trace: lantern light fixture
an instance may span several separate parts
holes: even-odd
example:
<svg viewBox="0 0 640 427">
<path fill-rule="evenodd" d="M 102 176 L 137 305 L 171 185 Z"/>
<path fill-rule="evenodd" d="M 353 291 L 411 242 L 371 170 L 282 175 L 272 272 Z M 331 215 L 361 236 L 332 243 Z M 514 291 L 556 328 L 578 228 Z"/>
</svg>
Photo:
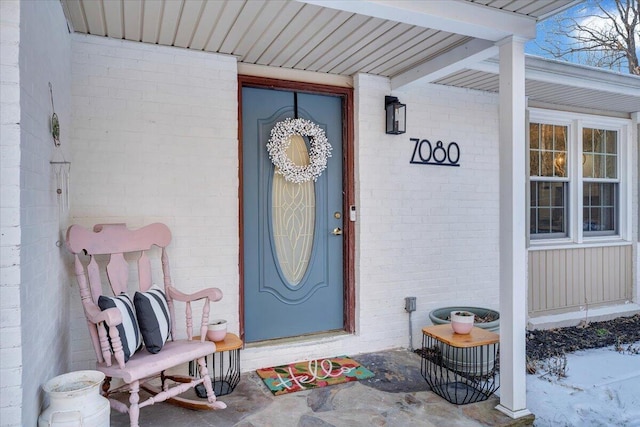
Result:
<svg viewBox="0 0 640 427">
<path fill-rule="evenodd" d="M 392 134 L 396 135 L 406 133 L 406 105 L 400 102 L 397 97 L 389 96 L 385 96 L 386 126 L 386 134 Z"/>
</svg>

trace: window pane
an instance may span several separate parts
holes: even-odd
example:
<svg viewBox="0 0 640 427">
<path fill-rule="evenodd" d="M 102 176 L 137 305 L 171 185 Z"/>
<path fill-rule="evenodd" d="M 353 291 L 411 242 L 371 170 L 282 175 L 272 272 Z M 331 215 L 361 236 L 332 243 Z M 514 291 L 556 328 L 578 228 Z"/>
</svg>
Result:
<svg viewBox="0 0 640 427">
<path fill-rule="evenodd" d="M 530 148 L 533 149 L 538 149 L 539 147 L 539 127 L 540 125 L 536 123 L 531 123 L 530 126 Z"/>
<path fill-rule="evenodd" d="M 608 130 L 583 128 L 583 177 L 592 178 L 617 178 L 617 132 Z"/>
<path fill-rule="evenodd" d="M 593 172 L 594 156 L 591 154 L 583 154 L 583 177 L 593 177 Z"/>
<path fill-rule="evenodd" d="M 587 153 L 589 152 L 593 152 L 593 143 L 592 141 L 593 135 L 592 129 L 589 129 L 585 128 L 584 130 L 583 128 L 583 152 Z"/>
<path fill-rule="evenodd" d="M 602 198 L 601 196 L 603 206 L 612 207 L 615 205 L 615 189 L 613 184 L 602 184 L 600 189 L 602 193 Z"/>
<path fill-rule="evenodd" d="M 603 230 L 608 230 L 615 231 L 616 227 L 615 226 L 615 208 L 602 208 L 602 224 Z"/>
<path fill-rule="evenodd" d="M 613 234 L 617 232 L 617 183 L 592 183 L 584 183 L 583 190 L 583 230 L 586 235 L 602 235 Z"/>
<path fill-rule="evenodd" d="M 534 234 L 538 232 L 537 227 L 538 220 L 537 217 L 537 209 L 531 207 L 530 212 L 530 231 L 533 235 Z"/>
<path fill-rule="evenodd" d="M 604 168 L 605 164 L 604 161 L 603 156 L 599 155 L 594 155 L 593 162 L 594 160 L 593 169 L 593 178 L 603 178 L 604 176 Z"/>
<path fill-rule="evenodd" d="M 564 152 L 555 152 L 554 163 L 554 176 L 561 177 L 565 177 L 566 175 L 566 156 Z"/>
<path fill-rule="evenodd" d="M 566 128 L 563 126 L 554 126 L 555 134 L 554 146 L 554 150 L 559 151 L 566 151 Z"/>
<path fill-rule="evenodd" d="M 554 130 L 554 125 L 541 125 L 541 149 L 546 150 L 553 150 Z"/>
<path fill-rule="evenodd" d="M 539 155 L 541 153 L 537 150 L 531 150 L 530 155 L 530 175 L 533 176 L 540 176 L 540 164 Z"/>
<path fill-rule="evenodd" d="M 568 130 L 566 126 L 547 125 L 534 123 L 530 123 L 530 150 L 529 154 L 530 170 L 530 176 L 567 177 L 567 136 Z"/>
<path fill-rule="evenodd" d="M 617 152 L 617 132 L 615 131 L 606 131 L 606 152 L 609 154 L 616 154 Z"/>
<path fill-rule="evenodd" d="M 553 161 L 552 152 L 548 151 L 544 151 L 543 153 L 542 151 L 542 171 L 540 176 L 552 176 L 553 174 Z"/>
<path fill-rule="evenodd" d="M 610 155 L 606 157 L 606 177 L 609 178 L 617 178 L 617 166 L 616 157 Z"/>
<path fill-rule="evenodd" d="M 567 235 L 567 193 L 568 183 L 562 182 L 530 182 L 531 203 L 530 216 L 530 232 L 533 237 L 563 237 Z"/>
<path fill-rule="evenodd" d="M 596 129 L 592 129 L 593 137 L 593 152 L 596 153 L 604 153 L 603 131 L 601 130 Z"/>
</svg>

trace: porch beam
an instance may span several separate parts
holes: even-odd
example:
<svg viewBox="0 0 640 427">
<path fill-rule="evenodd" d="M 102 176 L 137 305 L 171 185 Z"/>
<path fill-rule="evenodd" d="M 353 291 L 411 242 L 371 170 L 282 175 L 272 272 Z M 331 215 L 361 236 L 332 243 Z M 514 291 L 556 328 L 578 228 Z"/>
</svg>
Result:
<svg viewBox="0 0 640 427">
<path fill-rule="evenodd" d="M 319 6 L 418 26 L 487 40 L 496 41 L 500 40 L 511 35 L 515 35 L 529 39 L 536 38 L 536 22 L 535 18 L 465 1 L 436 0 L 424 1 L 398 0 L 366 0 L 361 1 L 353 0 L 342 1 L 328 0 L 297 0 L 302 2 Z"/>
<path fill-rule="evenodd" d="M 576 64 L 569 64 L 564 62 L 527 56 L 525 60 L 526 68 L 525 77 L 530 80 L 593 90 L 598 90 L 606 92 L 640 97 L 640 89 L 638 85 L 636 76 L 611 73 L 589 67 Z M 501 71 L 498 59 L 488 59 L 469 64 L 468 68 L 479 71 L 497 74 Z"/>
<path fill-rule="evenodd" d="M 431 60 L 414 67 L 391 78 L 391 89 L 394 90 L 419 79 L 423 82 L 431 82 L 467 67 L 471 64 L 481 61 L 494 56 L 498 54 L 498 48 L 493 41 L 478 39 L 472 39 L 472 40 L 451 50 L 447 51 Z"/>
<path fill-rule="evenodd" d="M 526 184 L 525 173 L 526 169 L 525 83 L 524 38 L 508 37 L 498 43 L 500 60 L 499 81 L 499 155 L 500 201 L 499 208 L 500 226 L 499 247 L 500 269 L 499 275 L 500 285 L 500 373 L 501 381 L 500 404 L 495 408 L 513 418 L 518 418 L 532 414 L 526 407 L 526 366 L 527 276 L 526 265 L 527 259 L 526 236 Z"/>
</svg>

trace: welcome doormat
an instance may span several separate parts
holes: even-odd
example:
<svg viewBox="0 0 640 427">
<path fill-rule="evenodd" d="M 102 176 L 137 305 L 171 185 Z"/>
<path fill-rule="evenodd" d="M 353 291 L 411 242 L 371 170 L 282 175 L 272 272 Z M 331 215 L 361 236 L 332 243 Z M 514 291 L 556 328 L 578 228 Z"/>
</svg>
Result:
<svg viewBox="0 0 640 427">
<path fill-rule="evenodd" d="M 274 395 L 278 395 L 327 386 L 347 382 L 356 381 L 373 377 L 373 373 L 356 361 L 345 356 L 331 358 L 303 361 L 281 366 L 259 369 L 256 372 Z"/>
</svg>

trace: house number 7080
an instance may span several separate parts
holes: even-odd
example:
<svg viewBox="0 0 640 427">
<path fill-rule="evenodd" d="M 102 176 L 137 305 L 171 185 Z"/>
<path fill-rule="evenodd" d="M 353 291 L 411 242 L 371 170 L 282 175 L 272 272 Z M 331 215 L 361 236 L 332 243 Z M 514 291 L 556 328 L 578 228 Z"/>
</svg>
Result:
<svg viewBox="0 0 640 427">
<path fill-rule="evenodd" d="M 410 162 L 412 164 L 423 164 L 459 167 L 460 153 L 460 148 L 456 142 L 451 142 L 445 147 L 443 141 L 437 141 L 434 148 L 428 139 L 410 138 L 410 141 L 414 142 L 415 144 L 412 156 Z"/>
</svg>

